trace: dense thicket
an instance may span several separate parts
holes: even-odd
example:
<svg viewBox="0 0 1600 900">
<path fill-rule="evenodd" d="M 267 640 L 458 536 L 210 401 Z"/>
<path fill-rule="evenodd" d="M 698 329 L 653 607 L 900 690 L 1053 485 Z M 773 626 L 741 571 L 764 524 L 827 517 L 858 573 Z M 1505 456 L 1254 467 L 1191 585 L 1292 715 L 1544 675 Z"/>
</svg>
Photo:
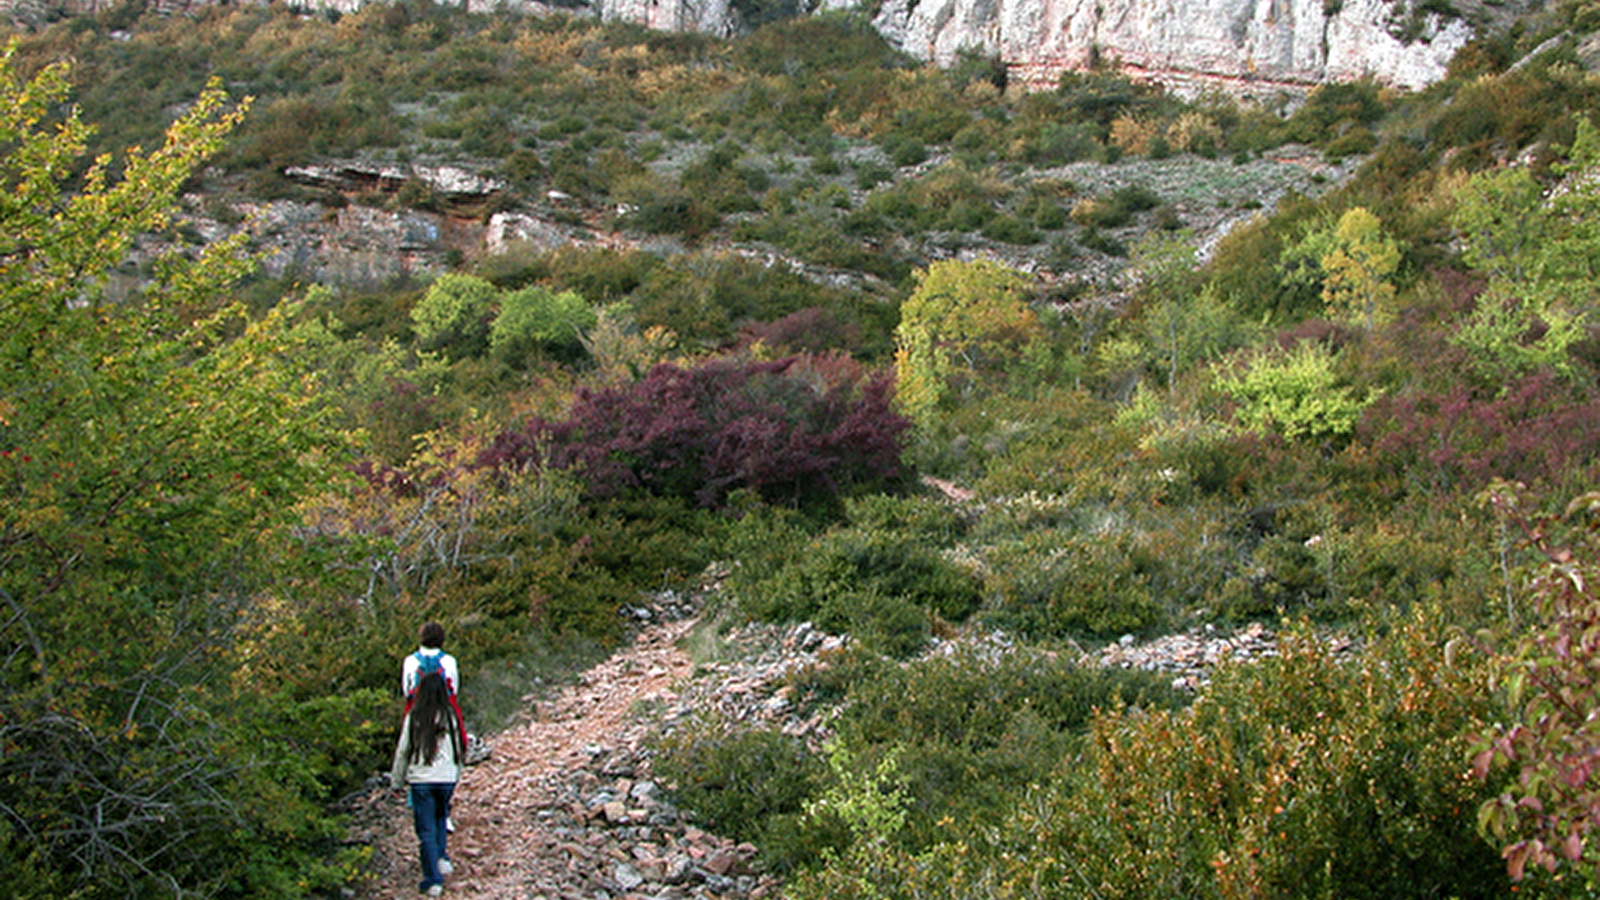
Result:
<svg viewBox="0 0 1600 900">
<path fill-rule="evenodd" d="M 1592 759 L 1593 573 L 1593 499 L 1596 456 L 1599 101 L 1583 59 L 1591 11 L 1563 6 L 1467 47 L 1442 84 L 1408 97 L 1367 82 L 1323 86 L 1291 110 L 1182 99 L 1106 71 L 1068 74 L 1052 90 L 1018 92 L 993 60 L 966 58 L 946 72 L 912 63 L 848 16 L 776 22 L 732 42 L 559 16 L 476 15 L 410 1 L 335 16 L 248 5 L 166 20 L 127 6 L 28 33 L 6 57 L 0 245 L 0 687 L 0 878 L 26 896 L 331 895 L 351 870 L 326 803 L 380 763 L 394 713 L 392 663 L 422 619 L 443 620 L 468 671 L 472 726 L 492 729 L 526 692 L 528 674 L 617 639 L 640 592 L 716 583 L 712 620 L 809 620 L 852 635 L 851 647 L 791 676 L 794 702 L 838 710 L 827 748 L 710 719 L 663 738 L 657 760 L 688 809 L 719 829 L 758 841 L 795 896 L 1476 896 L 1592 893 L 1591 793 L 1568 791 Z M 164 215 L 181 189 L 205 192 L 188 213 L 228 225 L 240 200 L 446 209 L 421 186 L 342 195 L 286 182 L 285 165 L 360 154 L 386 162 L 467 161 L 514 186 L 470 217 L 518 208 L 652 249 L 513 249 L 412 280 L 354 287 L 246 277 L 231 242 L 196 264 L 167 260 L 108 284 L 136 231 L 197 255 L 199 232 Z M 1082 669 L 1077 653 L 1106 640 L 1263 621 L 1287 633 L 1281 660 L 1224 667 L 1195 695 L 1143 674 Z M 1260 183 L 1264 150 L 1305 146 L 1349 180 Z M 1223 209 L 1251 210 L 1293 188 L 1197 258 L 1193 225 Z M 212 74 L 255 101 L 241 119 L 204 85 Z M 85 119 L 104 123 L 91 135 L 59 103 L 71 83 Z M 97 149 L 160 145 L 167 149 L 87 162 Z"/>
<path fill-rule="evenodd" d="M 884 489 L 903 481 L 899 454 L 910 422 L 890 407 L 890 386 L 883 375 L 872 376 L 847 358 L 788 358 L 772 362 L 714 361 L 689 369 L 660 364 L 638 381 L 626 386 L 579 391 L 567 418 L 553 422 L 534 419 L 521 431 L 500 436 L 479 461 L 518 472 L 534 465 L 579 470 L 594 496 L 606 497 L 640 491 L 709 507 L 723 507 L 732 493 L 749 492 L 767 502 L 797 507 L 827 503 L 841 494 Z"/>
<path fill-rule="evenodd" d="M 18 78 L 11 47 L 0 61 L 0 130 L 7 148 L 0 219 L 0 567 L 0 872 L 14 897 L 175 896 L 191 891 L 276 892 L 339 875 L 334 831 L 319 807 L 350 751 L 358 748 L 381 701 L 366 685 L 339 694 L 297 694 L 275 679 L 273 632 L 286 624 L 265 598 L 300 569 L 272 536 L 293 523 L 294 504 L 331 484 L 328 469 L 344 445 L 294 354 L 287 309 L 251 323 L 220 292 L 244 267 L 234 240 L 195 262 L 169 258 L 137 301 L 107 302 L 102 281 L 139 233 L 163 226 L 175 193 L 243 115 L 212 83 L 153 151 L 123 155 L 113 178 L 109 159 L 90 164 L 77 193 L 64 192 L 61 181 L 82 162 L 86 126 L 74 114 L 51 124 L 49 114 L 67 91 L 62 67 Z M 350 721 L 326 732 L 316 726 L 328 717 Z"/>
</svg>

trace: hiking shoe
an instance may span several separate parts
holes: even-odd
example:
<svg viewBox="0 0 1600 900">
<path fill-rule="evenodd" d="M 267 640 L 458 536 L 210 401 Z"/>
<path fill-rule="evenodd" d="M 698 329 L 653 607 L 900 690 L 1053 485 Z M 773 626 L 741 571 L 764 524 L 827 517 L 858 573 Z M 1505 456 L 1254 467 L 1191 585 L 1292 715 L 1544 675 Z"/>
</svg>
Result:
<svg viewBox="0 0 1600 900">
<path fill-rule="evenodd" d="M 443 884 L 436 884 L 431 886 L 425 891 L 425 895 L 429 897 L 439 897 L 443 895 Z"/>
<path fill-rule="evenodd" d="M 453 864 L 449 859 L 441 858 L 437 864 L 437 870 L 441 876 L 450 876 L 453 872 Z"/>
</svg>

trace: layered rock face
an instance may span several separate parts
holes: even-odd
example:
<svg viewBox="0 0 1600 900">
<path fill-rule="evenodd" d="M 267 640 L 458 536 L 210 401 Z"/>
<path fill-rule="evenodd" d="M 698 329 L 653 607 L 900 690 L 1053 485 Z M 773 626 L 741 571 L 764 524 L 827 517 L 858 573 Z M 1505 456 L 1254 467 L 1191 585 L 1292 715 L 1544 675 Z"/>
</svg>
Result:
<svg viewBox="0 0 1600 900">
<path fill-rule="evenodd" d="M 736 31 L 736 17 L 727 0 L 591 0 L 594 10 L 605 21 L 633 22 L 653 29 L 673 31 L 696 31 L 728 37 Z"/>
<path fill-rule="evenodd" d="M 883 0 L 872 22 L 888 40 L 910 55 L 945 65 L 965 51 L 1000 58 L 1020 82 L 1040 88 L 1053 84 L 1063 71 L 1081 70 L 1099 62 L 1114 62 L 1130 74 L 1155 79 L 1189 94 L 1214 85 L 1237 95 L 1266 95 L 1286 88 L 1296 92 L 1321 83 L 1369 76 L 1398 88 L 1417 89 L 1441 79 L 1450 58 L 1474 35 L 1473 23 L 1509 18 L 1536 6 L 1541 0 L 1462 0 L 1451 5 L 1461 16 L 1447 17 L 1417 7 L 1424 0 Z M 667 30 L 689 30 L 728 36 L 739 30 L 739 19 L 728 0 L 563 0 L 558 7 L 534 0 L 465 0 L 470 9 L 487 12 L 502 7 L 538 12 L 560 10 Z M 90 12 L 108 6 L 112 0 L 0 0 L 0 15 L 19 21 L 48 21 L 52 16 Z M 304 8 L 352 11 L 373 0 L 301 0 Z M 178 11 L 210 0 L 155 0 L 163 11 Z M 857 9 L 863 0 L 819 0 L 823 8 Z"/>
<path fill-rule="evenodd" d="M 1129 71 L 1183 87 L 1223 86 L 1235 93 L 1312 85 L 1367 76 L 1401 88 L 1418 89 L 1443 78 L 1448 60 L 1474 35 L 1464 19 L 1417 11 L 1402 0 L 1073 0 L 887 0 L 873 22 L 891 42 L 912 55 L 946 65 L 964 51 L 1000 57 L 1025 83 L 1050 84 L 1063 70 L 1081 70 L 1097 62 L 1116 62 Z"/>
</svg>

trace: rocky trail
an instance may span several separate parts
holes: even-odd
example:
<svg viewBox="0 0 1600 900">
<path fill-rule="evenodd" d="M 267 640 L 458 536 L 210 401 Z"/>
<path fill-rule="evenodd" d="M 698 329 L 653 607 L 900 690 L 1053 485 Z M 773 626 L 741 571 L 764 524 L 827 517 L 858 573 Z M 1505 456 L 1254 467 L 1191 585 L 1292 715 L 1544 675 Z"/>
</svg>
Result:
<svg viewBox="0 0 1600 900">
<path fill-rule="evenodd" d="M 671 805 L 662 786 L 651 779 L 646 738 L 654 731 L 713 709 L 727 720 L 818 738 L 826 731 L 820 717 L 807 718 L 787 700 L 786 675 L 846 641 L 805 624 L 786 627 L 748 626 L 718 635 L 718 661 L 696 663 L 682 645 L 701 622 L 691 607 L 659 606 L 643 612 L 648 620 L 631 642 L 551 698 L 534 703 L 529 720 L 488 738 L 490 756 L 468 769 L 456 793 L 451 854 L 456 869 L 447 882 L 446 896 L 492 900 L 759 900 L 779 894 L 778 880 L 760 872 L 757 848 L 702 831 Z M 346 895 L 352 900 L 392 900 L 417 896 L 419 873 L 411 821 L 400 795 L 375 782 L 349 803 L 352 824 L 348 840 L 373 849 L 363 881 Z M 1275 634 L 1257 624 L 1229 634 L 1207 628 L 1138 645 L 1130 637 L 1084 656 L 1084 664 L 1141 668 L 1170 674 L 1175 685 L 1194 689 L 1205 683 L 1208 670 L 1224 658 L 1248 660 L 1276 654 Z"/>
<path fill-rule="evenodd" d="M 718 897 L 759 897 L 772 886 L 748 874 L 754 847 L 739 847 L 694 828 L 665 803 L 643 769 L 640 744 L 651 725 L 636 714 L 644 706 L 675 703 L 694 666 L 679 642 L 698 622 L 687 618 L 644 628 L 629 645 L 548 700 L 536 704 L 532 719 L 489 738 L 490 757 L 468 768 L 454 798 L 451 855 L 456 869 L 447 884 L 447 896 L 503 900 L 593 900 L 597 897 L 691 898 L 713 890 Z M 390 900 L 417 896 L 419 872 L 409 814 L 397 793 L 375 786 L 357 804 L 352 840 L 371 843 L 373 854 L 366 881 L 355 893 L 360 900 Z"/>
</svg>

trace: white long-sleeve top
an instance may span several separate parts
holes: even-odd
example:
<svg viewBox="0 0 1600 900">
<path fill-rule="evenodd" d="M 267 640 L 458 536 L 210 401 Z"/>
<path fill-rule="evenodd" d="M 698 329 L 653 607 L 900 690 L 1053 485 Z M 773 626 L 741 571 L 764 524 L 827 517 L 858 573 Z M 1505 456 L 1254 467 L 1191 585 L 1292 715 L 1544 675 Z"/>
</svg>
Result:
<svg viewBox="0 0 1600 900">
<path fill-rule="evenodd" d="M 460 692 L 460 684 L 457 661 L 452 655 L 437 648 L 420 647 L 415 653 L 406 656 L 403 662 L 402 683 L 402 695 L 409 697 L 417 687 L 420 662 L 418 656 L 439 656 L 442 670 L 445 676 L 449 692 L 453 697 Z"/>
</svg>

